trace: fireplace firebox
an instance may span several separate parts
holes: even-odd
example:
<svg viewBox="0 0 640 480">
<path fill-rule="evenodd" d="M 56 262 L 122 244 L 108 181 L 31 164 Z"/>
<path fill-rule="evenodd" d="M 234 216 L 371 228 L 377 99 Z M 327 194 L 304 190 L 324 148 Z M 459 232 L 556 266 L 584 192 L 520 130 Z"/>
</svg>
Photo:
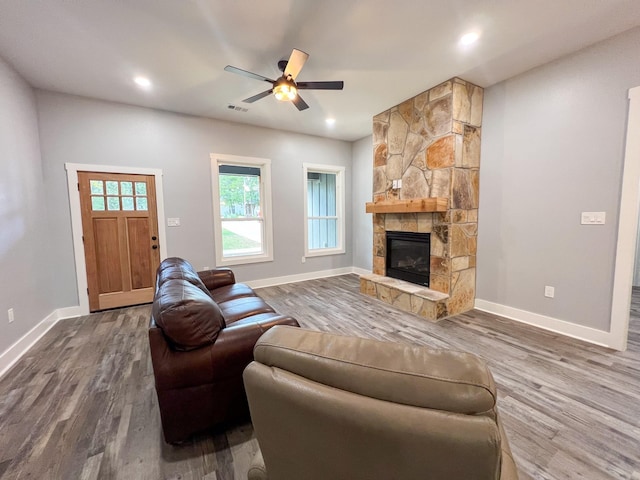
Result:
<svg viewBox="0 0 640 480">
<path fill-rule="evenodd" d="M 430 259 L 430 233 L 424 233 L 402 232 L 396 231 L 386 231 L 386 276 L 406 281 L 423 286 L 429 287 Z"/>
</svg>

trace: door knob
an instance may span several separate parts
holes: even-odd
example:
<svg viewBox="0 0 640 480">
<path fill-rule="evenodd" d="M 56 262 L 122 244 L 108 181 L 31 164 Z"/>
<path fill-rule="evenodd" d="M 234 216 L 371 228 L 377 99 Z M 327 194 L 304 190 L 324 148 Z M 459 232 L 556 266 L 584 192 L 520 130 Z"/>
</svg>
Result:
<svg viewBox="0 0 640 480">
<path fill-rule="evenodd" d="M 152 245 L 152 249 L 154 249 L 154 250 L 158 248 L 158 245 Z"/>
</svg>

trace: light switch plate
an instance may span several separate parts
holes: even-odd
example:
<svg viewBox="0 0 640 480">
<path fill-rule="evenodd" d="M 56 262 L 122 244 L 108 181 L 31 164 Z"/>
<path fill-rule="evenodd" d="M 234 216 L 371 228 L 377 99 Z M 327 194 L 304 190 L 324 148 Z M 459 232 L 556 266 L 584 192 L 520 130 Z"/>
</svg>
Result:
<svg viewBox="0 0 640 480">
<path fill-rule="evenodd" d="M 169 218 L 168 217 L 167 222 L 168 227 L 176 227 L 180 226 L 180 218 Z"/>
</svg>

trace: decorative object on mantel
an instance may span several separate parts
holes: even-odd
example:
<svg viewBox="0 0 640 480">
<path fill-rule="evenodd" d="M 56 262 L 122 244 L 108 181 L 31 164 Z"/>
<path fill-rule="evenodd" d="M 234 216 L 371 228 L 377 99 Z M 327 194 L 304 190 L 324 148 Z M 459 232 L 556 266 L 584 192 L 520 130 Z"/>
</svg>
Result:
<svg viewBox="0 0 640 480">
<path fill-rule="evenodd" d="M 448 209 L 448 199 L 441 197 L 436 197 L 432 198 L 427 198 L 403 200 L 383 200 L 375 202 L 368 202 L 366 205 L 366 213 L 406 213 L 429 212 L 446 212 Z"/>
<path fill-rule="evenodd" d="M 361 279 L 361 292 L 405 309 L 430 320 L 438 320 L 470 310 L 474 307 L 475 296 L 481 124 L 482 118 L 483 89 L 459 78 L 452 78 L 375 116 L 373 122 L 373 201 L 366 204 L 366 211 L 373 214 L 373 276 Z M 404 289 L 398 287 L 403 282 L 394 279 L 393 288 L 386 280 L 386 231 L 430 233 L 429 289 L 447 296 L 435 302 L 424 301 L 412 291 L 414 287 L 423 288 L 409 283 Z"/>
</svg>

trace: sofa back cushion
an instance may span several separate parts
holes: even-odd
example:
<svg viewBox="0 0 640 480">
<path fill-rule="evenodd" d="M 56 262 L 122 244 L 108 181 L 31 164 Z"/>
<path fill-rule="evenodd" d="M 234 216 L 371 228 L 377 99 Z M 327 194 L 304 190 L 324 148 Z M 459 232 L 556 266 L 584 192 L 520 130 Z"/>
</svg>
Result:
<svg viewBox="0 0 640 480">
<path fill-rule="evenodd" d="M 165 278 L 156 291 L 152 309 L 152 314 L 155 321 L 169 341 L 174 349 L 186 351 L 191 350 L 214 343 L 221 329 L 226 326 L 220 309 L 208 293 L 184 278 Z"/>
<path fill-rule="evenodd" d="M 182 279 L 201 289 L 205 294 L 210 295 L 209 291 L 191 264 L 187 261 L 178 257 L 171 257 L 162 261 L 157 271 L 156 291 L 160 288 L 165 281 L 175 279 Z"/>
</svg>

